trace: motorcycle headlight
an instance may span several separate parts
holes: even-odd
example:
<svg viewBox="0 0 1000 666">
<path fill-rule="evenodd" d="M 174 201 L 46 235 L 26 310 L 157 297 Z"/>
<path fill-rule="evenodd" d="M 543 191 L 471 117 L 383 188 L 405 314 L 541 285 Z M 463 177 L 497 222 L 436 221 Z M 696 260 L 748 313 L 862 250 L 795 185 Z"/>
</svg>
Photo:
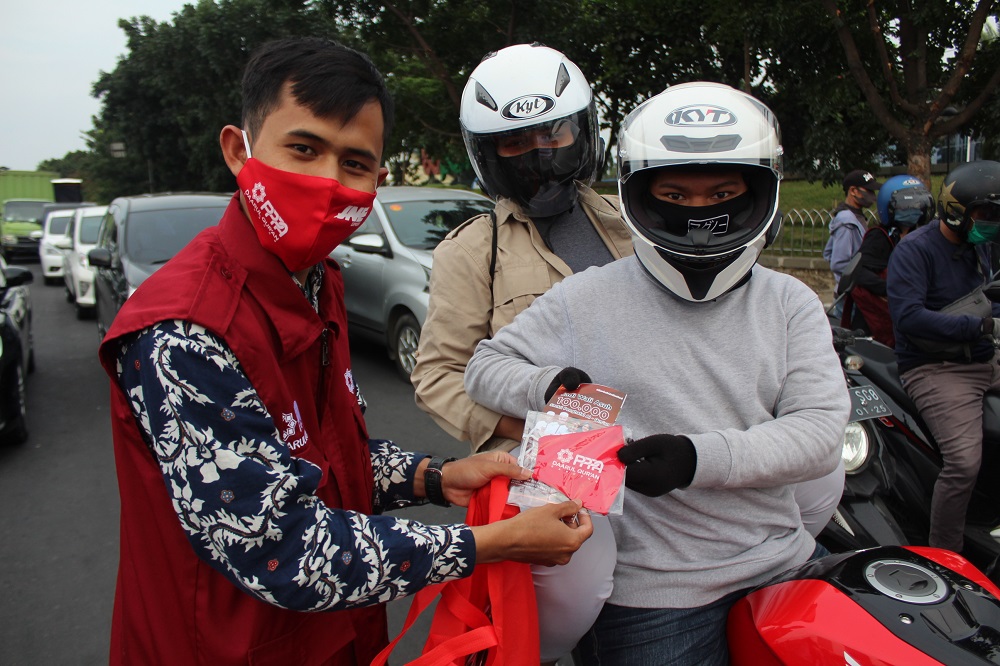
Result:
<svg viewBox="0 0 1000 666">
<path fill-rule="evenodd" d="M 858 422 L 847 423 L 842 443 L 842 458 L 846 473 L 853 473 L 862 467 L 869 457 L 870 451 L 869 439 L 866 429 Z"/>
<path fill-rule="evenodd" d="M 846 369 L 856 371 L 861 369 L 864 365 L 864 359 L 857 355 L 849 355 L 843 359 L 843 364 Z"/>
</svg>

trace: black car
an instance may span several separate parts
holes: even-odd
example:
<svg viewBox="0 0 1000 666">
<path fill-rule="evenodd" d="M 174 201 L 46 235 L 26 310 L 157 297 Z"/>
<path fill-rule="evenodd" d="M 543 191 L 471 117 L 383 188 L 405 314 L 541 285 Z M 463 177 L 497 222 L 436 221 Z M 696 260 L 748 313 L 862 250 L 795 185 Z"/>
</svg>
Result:
<svg viewBox="0 0 1000 666">
<path fill-rule="evenodd" d="M 34 360 L 31 325 L 32 315 L 29 287 L 25 286 L 33 282 L 33 275 L 29 269 L 21 266 L 9 265 L 0 257 L 0 441 L 9 444 L 19 444 L 26 440 L 28 435 L 26 420 L 26 377 L 34 368 Z"/>
<path fill-rule="evenodd" d="M 98 332 L 102 339 L 125 301 L 145 279 L 171 258 L 202 230 L 218 223 L 233 195 L 213 193 L 170 193 L 141 195 L 115 198 L 110 204 L 99 229 L 96 247 L 88 252 L 88 261 L 94 272 L 95 303 Z"/>
</svg>

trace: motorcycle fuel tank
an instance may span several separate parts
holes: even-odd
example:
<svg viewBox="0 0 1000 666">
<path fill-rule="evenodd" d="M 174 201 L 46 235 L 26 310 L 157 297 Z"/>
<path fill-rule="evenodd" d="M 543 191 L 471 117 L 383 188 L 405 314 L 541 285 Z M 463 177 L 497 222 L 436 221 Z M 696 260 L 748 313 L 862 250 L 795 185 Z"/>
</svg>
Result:
<svg viewBox="0 0 1000 666">
<path fill-rule="evenodd" d="M 738 666 L 766 666 L 782 664 L 857 666 L 907 666 L 1000 664 L 1000 590 L 978 570 L 957 554 L 940 549 L 890 546 L 827 556 L 793 569 L 751 592 L 733 606 L 729 616 L 728 631 L 731 664 Z"/>
</svg>

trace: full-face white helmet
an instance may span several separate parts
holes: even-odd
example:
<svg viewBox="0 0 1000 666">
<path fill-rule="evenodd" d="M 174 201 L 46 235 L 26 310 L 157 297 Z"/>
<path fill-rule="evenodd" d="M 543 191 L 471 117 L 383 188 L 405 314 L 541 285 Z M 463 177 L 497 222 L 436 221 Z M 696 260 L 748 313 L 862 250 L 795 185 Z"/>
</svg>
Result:
<svg viewBox="0 0 1000 666">
<path fill-rule="evenodd" d="M 778 185 L 783 173 L 779 124 L 769 109 L 750 95 L 719 83 L 696 82 L 676 85 L 641 104 L 623 122 L 618 141 L 619 191 L 623 215 L 634 235 L 636 255 L 646 270 L 669 291 L 686 300 L 698 302 L 715 299 L 742 283 L 763 251 L 779 232 Z M 673 205 L 658 200 L 650 194 L 650 183 L 654 175 L 662 179 L 662 169 L 674 172 L 740 172 L 748 193 L 724 205 L 700 207 Z"/>
<path fill-rule="evenodd" d="M 493 198 L 505 197 L 514 200 L 528 216 L 550 216 L 572 208 L 577 195 L 574 179 L 589 185 L 597 175 L 603 150 L 591 87 L 578 67 L 559 51 L 537 44 L 520 44 L 488 54 L 472 73 L 463 91 L 460 116 L 463 137 L 473 167 L 486 192 Z"/>
</svg>

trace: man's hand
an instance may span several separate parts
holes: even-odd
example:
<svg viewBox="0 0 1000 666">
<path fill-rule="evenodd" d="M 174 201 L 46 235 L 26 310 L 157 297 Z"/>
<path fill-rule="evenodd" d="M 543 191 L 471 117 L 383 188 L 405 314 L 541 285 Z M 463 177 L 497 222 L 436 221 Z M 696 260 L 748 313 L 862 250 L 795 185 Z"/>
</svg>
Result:
<svg viewBox="0 0 1000 666">
<path fill-rule="evenodd" d="M 693 443 L 687 437 L 662 434 L 658 434 L 630 442 L 618 450 L 617 455 L 620 461 L 626 464 L 625 486 L 646 496 L 655 497 L 666 494 L 680 487 L 685 487 L 691 483 L 696 469 L 697 455 Z"/>
<path fill-rule="evenodd" d="M 513 440 L 520 443 L 523 433 L 525 424 L 523 419 L 519 419 L 508 415 L 502 415 L 499 420 L 494 430 L 494 436 Z"/>
<path fill-rule="evenodd" d="M 544 399 L 546 403 L 550 400 L 560 386 L 564 386 L 569 391 L 575 391 L 582 383 L 590 383 L 591 379 L 587 373 L 582 370 L 572 367 L 566 367 L 559 371 L 550 383 L 544 394 Z"/>
<path fill-rule="evenodd" d="M 505 476 L 512 479 L 525 480 L 531 477 L 531 471 L 519 466 L 515 457 L 504 451 L 493 450 L 446 463 L 442 468 L 442 488 L 445 499 L 456 505 L 467 507 L 475 490 L 489 483 L 494 476 Z M 426 462 L 418 466 L 414 491 L 418 496 L 422 496 L 423 474 Z"/>
<path fill-rule="evenodd" d="M 996 339 L 1000 339 L 1000 319 L 988 317 L 982 319 L 981 330 L 982 335 Z"/>
<path fill-rule="evenodd" d="M 526 510 L 509 519 L 471 528 L 475 537 L 477 564 L 509 560 L 549 566 L 567 564 L 572 555 L 593 534 L 593 525 L 589 514 L 581 509 L 581 503 L 574 501 L 568 501 L 558 504 L 551 504 Z"/>
</svg>

